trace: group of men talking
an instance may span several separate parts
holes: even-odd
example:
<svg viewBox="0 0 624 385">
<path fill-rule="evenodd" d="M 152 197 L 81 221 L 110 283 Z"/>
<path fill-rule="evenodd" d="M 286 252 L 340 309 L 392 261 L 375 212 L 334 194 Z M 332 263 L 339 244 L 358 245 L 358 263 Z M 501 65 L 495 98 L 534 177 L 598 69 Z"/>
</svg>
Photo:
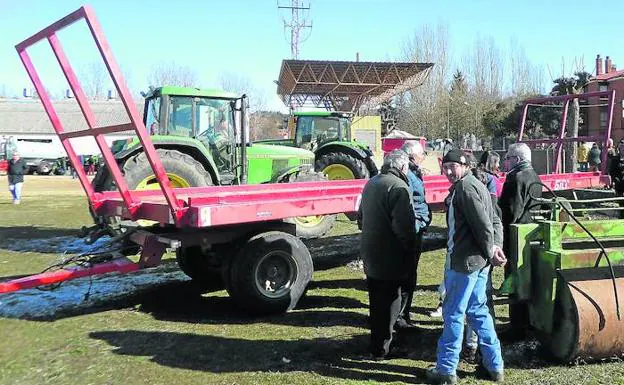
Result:
<svg viewBox="0 0 624 385">
<path fill-rule="evenodd" d="M 441 308 L 444 323 L 442 334 L 438 341 L 436 365 L 427 370 L 427 377 L 432 383 L 453 384 L 457 382 L 456 372 L 462 349 L 465 321 L 470 332 L 475 334 L 481 357 L 478 370 L 484 377 L 498 382 L 504 379 L 501 346 L 495 330 L 491 283 L 491 269 L 497 266 L 505 266 L 505 276 L 511 274 L 517 266 L 517 261 L 509 260 L 509 225 L 519 223 L 528 223 L 531 219 L 527 207 L 531 196 L 540 196 L 539 178 L 531 166 L 531 151 L 525 143 L 511 145 L 504 157 L 507 173 L 499 199 L 496 190 L 496 173 L 499 156 L 493 152 L 486 152 L 477 166 L 473 156 L 456 149 L 447 152 L 442 159 L 442 171 L 451 183 L 446 204 L 446 220 L 448 228 L 447 254 L 443 282 L 444 293 Z M 402 353 L 394 334 L 399 330 L 416 326 L 409 316 L 413 294 L 416 287 L 418 262 L 420 257 L 423 234 L 431 222 L 431 211 L 425 199 L 425 189 L 420 166 L 425 158 L 424 150 L 419 142 L 409 141 L 399 150 L 395 150 L 386 156 L 380 174 L 370 179 L 364 188 L 358 214 L 358 225 L 362 231 L 360 249 L 368 285 L 371 335 L 370 350 L 373 359 L 382 360 Z M 510 317 L 524 316 L 524 309 L 512 309 Z M 486 167 L 495 163 L 496 167 Z"/>
</svg>

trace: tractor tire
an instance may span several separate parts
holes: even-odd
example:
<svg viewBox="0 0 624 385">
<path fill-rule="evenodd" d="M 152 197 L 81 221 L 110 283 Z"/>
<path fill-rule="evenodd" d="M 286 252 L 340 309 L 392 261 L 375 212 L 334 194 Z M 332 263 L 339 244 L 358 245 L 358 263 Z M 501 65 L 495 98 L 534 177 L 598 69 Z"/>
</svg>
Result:
<svg viewBox="0 0 624 385">
<path fill-rule="evenodd" d="M 287 222 L 295 224 L 296 228 L 296 235 L 303 239 L 310 239 L 319 238 L 324 236 L 331 231 L 336 221 L 336 215 L 323 215 L 319 216 L 296 217 L 286 219 Z M 290 180 L 290 182 L 298 182 L 327 181 L 327 179 L 322 173 L 303 173 Z"/>
<path fill-rule="evenodd" d="M 364 160 L 358 159 L 348 154 L 332 152 L 321 156 L 315 163 L 315 167 L 316 171 L 324 173 L 330 180 L 334 180 L 338 179 L 342 180 L 351 179 L 367 179 L 370 177 L 370 173 Z"/>
<path fill-rule="evenodd" d="M 277 231 L 272 231 L 256 235 L 247 240 L 231 261 L 226 289 L 239 307 L 251 314 L 260 315 L 282 313 L 293 309 L 304 294 L 308 285 L 312 278 L 313 268 L 312 258 L 308 250 L 301 240 L 290 234 Z"/>
<path fill-rule="evenodd" d="M 210 256 L 202 252 L 201 247 L 197 246 L 192 246 L 188 247 L 181 247 L 176 250 L 176 260 L 181 270 L 203 289 L 213 291 L 224 289 L 225 287 L 220 266 L 216 265 L 211 261 Z"/>
<path fill-rule="evenodd" d="M 49 162 L 43 161 L 42 161 L 37 165 L 36 172 L 39 175 L 49 175 L 52 171 L 52 166 Z"/>
<path fill-rule="evenodd" d="M 204 169 L 201 163 L 190 156 L 175 150 L 157 149 L 158 154 L 164 167 L 166 172 L 173 174 L 185 181 L 189 187 L 200 187 L 213 185 L 212 179 L 210 173 Z M 136 189 L 141 183 L 154 174 L 143 152 L 128 159 L 121 167 L 128 186 L 131 190 Z M 106 166 L 101 166 L 92 181 L 92 186 L 96 192 L 110 191 L 117 190 L 112 175 Z M 110 227 L 110 231 L 116 235 L 120 233 L 118 226 L 120 219 L 119 217 L 108 217 L 96 216 L 93 210 L 90 207 L 90 211 L 95 223 L 105 223 Z M 150 186 L 158 188 L 157 183 L 154 176 L 155 185 Z"/>
<path fill-rule="evenodd" d="M 189 155 L 176 150 L 160 149 L 156 150 L 167 173 L 174 174 L 178 176 L 182 179 L 191 187 L 200 187 L 213 185 L 212 178 L 208 170 L 206 170 L 200 162 L 194 159 Z M 137 155 L 128 159 L 123 166 L 123 171 L 127 184 L 130 189 L 135 189 L 143 182 L 152 176 L 154 181 L 150 180 L 149 185 L 158 186 L 155 176 L 144 152 L 142 152 Z"/>
</svg>

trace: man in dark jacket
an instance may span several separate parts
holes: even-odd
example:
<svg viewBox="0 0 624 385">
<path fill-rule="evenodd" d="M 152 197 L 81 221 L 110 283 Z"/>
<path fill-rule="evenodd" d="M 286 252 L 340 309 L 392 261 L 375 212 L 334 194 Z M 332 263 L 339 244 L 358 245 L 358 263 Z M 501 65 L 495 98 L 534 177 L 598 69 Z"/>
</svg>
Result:
<svg viewBox="0 0 624 385">
<path fill-rule="evenodd" d="M 21 195 L 24 179 L 24 175 L 28 169 L 28 167 L 24 161 L 17 152 L 13 152 L 11 161 L 9 161 L 7 173 L 8 177 L 9 190 L 10 190 L 12 195 L 14 204 L 20 204 L 21 199 Z"/>
<path fill-rule="evenodd" d="M 406 141 L 401 149 L 408 155 L 409 160 L 408 185 L 412 194 L 412 205 L 415 217 L 415 221 L 416 243 L 414 247 L 413 266 L 410 267 L 408 276 L 401 287 L 401 311 L 396 326 L 399 328 L 411 328 L 416 325 L 411 321 L 410 312 L 413 298 L 413 294 L 416 287 L 418 265 L 422 249 L 422 238 L 424 232 L 431 222 L 432 216 L 428 205 L 425 199 L 425 190 L 422 173 L 420 167 L 425 158 L 424 150 L 421 144 L 417 141 Z"/>
<path fill-rule="evenodd" d="M 611 178 L 612 184 L 615 191 L 617 197 L 624 197 L 624 138 L 619 143 L 617 151 L 617 154 L 611 157 L 609 167 L 609 174 Z M 620 208 L 619 217 L 624 219 L 624 201 L 619 201 Z"/>
<path fill-rule="evenodd" d="M 414 213 L 411 202 L 412 197 L 408 185 L 407 175 L 409 168 L 407 155 L 402 151 L 396 150 L 386 156 L 380 174 L 370 179 L 363 189 L 361 202 L 358 212 L 358 227 L 362 230 L 360 246 L 369 293 L 369 308 L 371 335 L 371 353 L 374 359 L 385 359 L 390 352 L 393 329 L 400 311 L 401 302 L 400 289 L 402 283 L 407 278 L 409 269 L 413 266 L 415 238 L 416 238 Z"/>
<path fill-rule="evenodd" d="M 524 224 L 533 222 L 528 208 L 532 196 L 541 198 L 542 187 L 534 183 L 541 182 L 531 164 L 531 150 L 524 142 L 510 145 L 505 157 L 506 167 L 508 171 L 499 199 L 499 204 L 502 214 L 501 219 L 504 233 L 503 250 L 506 256 L 510 258 L 505 267 L 505 279 L 515 273 L 518 267 L 518 258 L 510 253 L 510 225 L 515 224 Z M 512 337 L 521 338 L 528 320 L 528 310 L 525 304 L 511 302 L 509 307 Z"/>
<path fill-rule="evenodd" d="M 465 154 L 458 150 L 452 150 L 443 157 L 443 170 L 453 186 L 447 221 L 448 225 L 448 251 L 450 267 L 445 276 L 446 295 L 443 305 L 444 328 L 438 343 L 436 366 L 427 370 L 427 377 L 435 383 L 453 384 L 457 382 L 456 370 L 458 365 L 462 343 L 465 319 L 478 334 L 478 342 L 483 358 L 482 364 L 490 378 L 495 381 L 503 380 L 503 362 L 500 344 L 486 302 L 486 288 L 490 267 L 505 265 L 506 259 L 502 250 L 502 226 L 492 206 L 490 195 L 485 185 L 474 177 L 466 160 Z"/>
</svg>

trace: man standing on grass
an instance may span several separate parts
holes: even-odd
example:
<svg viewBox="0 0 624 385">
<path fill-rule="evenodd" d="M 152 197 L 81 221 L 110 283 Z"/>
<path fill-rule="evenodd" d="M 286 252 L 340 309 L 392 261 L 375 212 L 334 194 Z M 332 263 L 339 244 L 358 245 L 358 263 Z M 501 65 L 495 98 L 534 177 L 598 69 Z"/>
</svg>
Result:
<svg viewBox="0 0 624 385">
<path fill-rule="evenodd" d="M 502 381 L 504 377 L 501 348 L 487 304 L 486 290 L 489 271 L 492 266 L 502 266 L 507 261 L 502 250 L 502 231 L 500 221 L 495 214 L 489 193 L 485 185 L 475 178 L 470 169 L 465 155 L 460 150 L 451 150 L 443 157 L 443 171 L 453 186 L 451 195 L 447 220 L 448 228 L 448 254 L 450 258 L 450 267 L 444 277 L 446 292 L 442 310 L 444 323 L 443 332 L 438 342 L 436 366 L 427 370 L 427 379 L 438 384 L 453 384 L 457 382 L 456 372 L 462 345 L 465 318 L 478 335 L 478 342 L 483 358 L 480 369 L 484 376 L 495 381 Z"/>
<path fill-rule="evenodd" d="M 415 241 L 416 237 L 414 212 L 412 208 L 411 195 L 408 185 L 409 160 L 407 154 L 399 149 L 386 156 L 380 174 L 370 179 L 364 187 L 358 214 L 358 227 L 362 230 L 360 248 L 366 276 L 369 295 L 369 318 L 371 333 L 370 351 L 373 359 L 378 360 L 389 358 L 394 328 L 400 311 L 401 303 L 400 287 L 408 276 L 409 269 L 413 267 Z"/>
<path fill-rule="evenodd" d="M 23 159 L 20 158 L 19 154 L 15 151 L 12 156 L 12 158 L 9 162 L 7 171 L 9 188 L 13 198 L 13 204 L 20 205 L 21 198 L 21 194 L 24 181 L 24 175 L 28 169 L 28 167 Z"/>
<path fill-rule="evenodd" d="M 410 315 L 414 291 L 416 287 L 418 265 L 422 249 L 422 240 L 424 232 L 431 222 L 432 219 L 430 210 L 425 198 L 425 190 L 422 173 L 420 166 L 425 158 L 424 150 L 419 141 L 406 141 L 401 149 L 407 154 L 409 159 L 408 184 L 412 194 L 412 204 L 415 217 L 415 221 L 416 243 L 414 247 L 414 253 L 412 261 L 411 259 L 412 266 L 409 267 L 408 276 L 401 287 L 401 310 L 396 325 L 398 329 L 412 328 L 416 326 L 412 321 Z"/>
<path fill-rule="evenodd" d="M 500 207 L 504 235 L 503 248 L 504 254 L 513 256 L 505 267 L 505 279 L 515 273 L 518 267 L 518 262 L 510 252 L 511 242 L 510 237 L 511 233 L 510 226 L 514 224 L 525 224 L 533 222 L 528 208 L 532 196 L 541 198 L 542 187 L 537 184 L 540 180 L 531 163 L 531 150 L 526 143 L 515 143 L 510 145 L 505 156 L 505 168 L 508 170 L 498 203 Z M 514 302 L 513 295 L 509 307 L 510 327 L 508 337 L 514 339 L 524 339 L 525 329 L 528 324 L 528 309 L 526 304 Z"/>
</svg>

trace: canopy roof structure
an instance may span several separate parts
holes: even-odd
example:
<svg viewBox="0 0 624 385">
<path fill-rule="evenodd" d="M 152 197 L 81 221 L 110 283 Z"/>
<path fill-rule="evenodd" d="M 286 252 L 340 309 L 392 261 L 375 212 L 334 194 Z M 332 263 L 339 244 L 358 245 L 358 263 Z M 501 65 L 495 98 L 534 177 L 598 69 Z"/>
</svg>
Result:
<svg viewBox="0 0 624 385">
<path fill-rule="evenodd" d="M 423 84 L 432 68 L 434 63 L 392 62 L 369 62 L 298 60 L 283 60 L 278 82 L 278 94 L 286 105 L 294 109 L 305 107 L 325 108 L 328 110 L 357 112 L 363 104 L 374 105 L 390 99 L 394 95 L 413 89 Z"/>
</svg>

